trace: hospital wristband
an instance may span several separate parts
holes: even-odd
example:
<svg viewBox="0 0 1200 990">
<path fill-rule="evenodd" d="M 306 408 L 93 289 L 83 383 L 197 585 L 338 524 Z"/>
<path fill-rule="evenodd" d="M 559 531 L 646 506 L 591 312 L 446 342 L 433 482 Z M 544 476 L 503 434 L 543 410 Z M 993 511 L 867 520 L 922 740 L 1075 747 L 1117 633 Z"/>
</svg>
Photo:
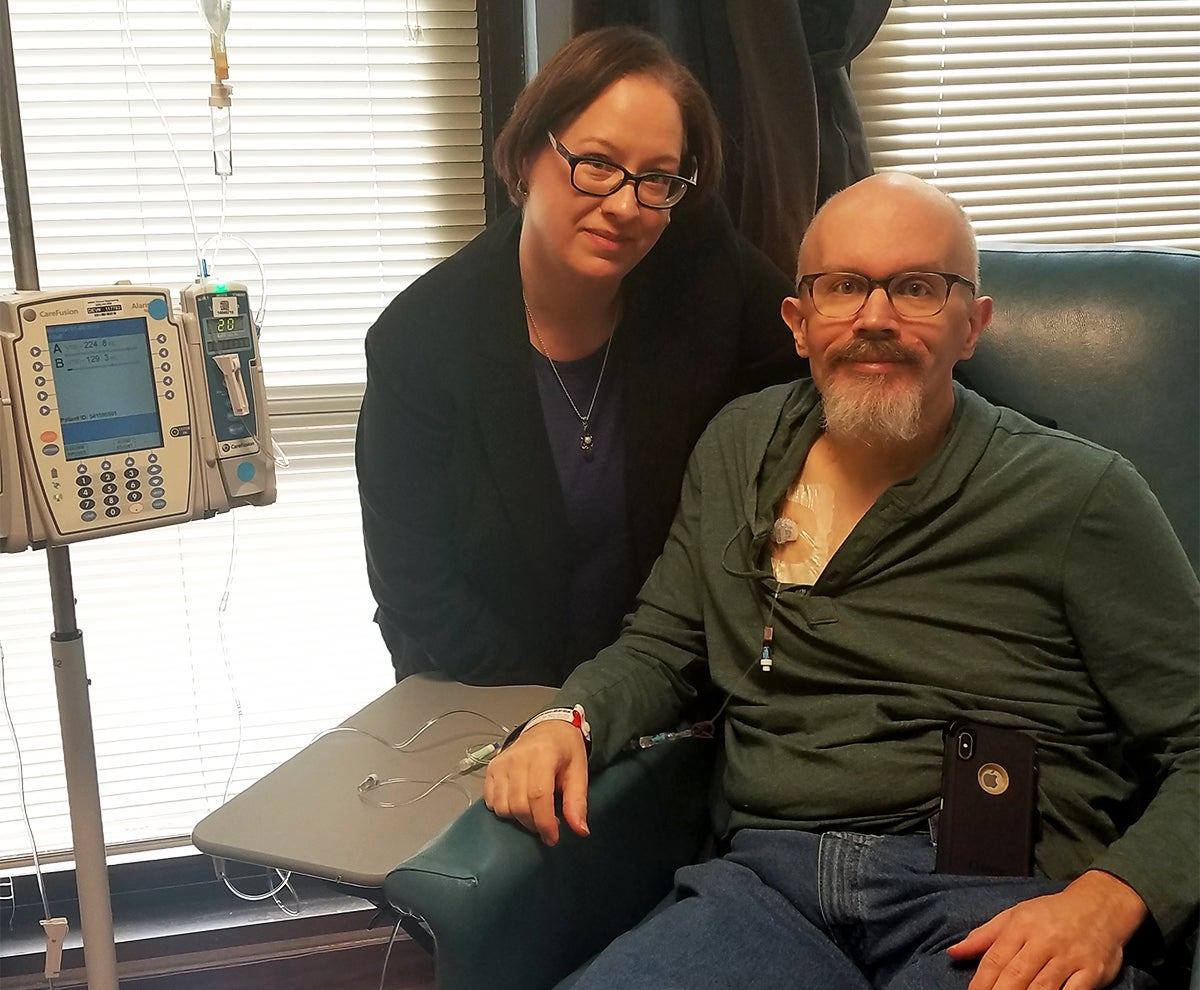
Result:
<svg viewBox="0 0 1200 990">
<path fill-rule="evenodd" d="M 533 726 L 541 722 L 555 720 L 569 722 L 580 730 L 586 743 L 591 743 L 591 731 L 582 706 L 577 704 L 572 709 L 562 708 L 557 708 L 544 711 L 536 715 L 527 722 L 521 730 L 522 734 Z"/>
</svg>

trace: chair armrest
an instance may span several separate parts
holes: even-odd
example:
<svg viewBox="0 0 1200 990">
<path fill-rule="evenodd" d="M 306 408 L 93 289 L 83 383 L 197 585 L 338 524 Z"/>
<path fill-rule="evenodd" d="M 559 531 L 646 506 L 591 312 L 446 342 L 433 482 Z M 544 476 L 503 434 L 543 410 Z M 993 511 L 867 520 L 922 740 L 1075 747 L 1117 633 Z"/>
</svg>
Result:
<svg viewBox="0 0 1200 990">
<path fill-rule="evenodd" d="M 706 742 L 681 741 L 641 751 L 613 764 L 590 783 L 587 838 L 579 837 L 563 826 L 558 845 L 550 848 L 512 822 L 500 820 L 478 801 L 418 853 L 401 863 L 384 881 L 385 896 L 393 908 L 418 916 L 429 927 L 435 941 L 438 990 L 519 990 L 550 987 L 642 917 L 669 891 L 675 869 L 695 859 L 710 834 L 707 814 L 714 746 Z"/>
</svg>

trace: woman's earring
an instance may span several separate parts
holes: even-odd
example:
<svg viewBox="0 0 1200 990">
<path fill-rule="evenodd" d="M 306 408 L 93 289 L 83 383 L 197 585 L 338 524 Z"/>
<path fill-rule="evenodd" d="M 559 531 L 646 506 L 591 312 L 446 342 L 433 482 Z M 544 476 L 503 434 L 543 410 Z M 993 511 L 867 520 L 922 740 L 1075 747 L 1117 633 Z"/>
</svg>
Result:
<svg viewBox="0 0 1200 990">
<path fill-rule="evenodd" d="M 522 177 L 516 182 L 516 191 L 523 199 L 528 197 L 529 189 L 528 185 L 525 179 Z"/>
</svg>

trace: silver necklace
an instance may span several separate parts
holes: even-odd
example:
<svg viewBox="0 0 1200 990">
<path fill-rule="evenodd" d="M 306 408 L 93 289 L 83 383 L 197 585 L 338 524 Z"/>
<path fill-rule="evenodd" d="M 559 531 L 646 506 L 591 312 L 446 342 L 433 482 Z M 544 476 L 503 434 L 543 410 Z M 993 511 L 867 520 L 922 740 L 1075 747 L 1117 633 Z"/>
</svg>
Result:
<svg viewBox="0 0 1200 990">
<path fill-rule="evenodd" d="M 601 367 L 591 399 L 586 412 L 581 413 L 569 391 L 554 361 L 550 356 L 527 302 L 522 296 L 527 318 L 541 349 L 573 411 L 581 425 L 580 448 L 585 460 L 590 462 L 594 455 L 594 437 L 590 429 L 590 419 L 594 410 L 598 394 L 606 367 L 617 320 L 615 319 L 606 344 Z"/>
</svg>

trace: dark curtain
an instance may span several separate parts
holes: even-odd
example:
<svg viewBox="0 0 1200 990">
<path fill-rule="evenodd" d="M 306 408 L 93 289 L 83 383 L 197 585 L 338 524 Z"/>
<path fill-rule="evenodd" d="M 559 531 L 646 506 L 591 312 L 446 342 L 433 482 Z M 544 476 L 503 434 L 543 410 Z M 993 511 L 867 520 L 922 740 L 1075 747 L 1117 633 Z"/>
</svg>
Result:
<svg viewBox="0 0 1200 990">
<path fill-rule="evenodd" d="M 890 0 L 573 0 L 572 29 L 577 32 L 608 24 L 635 23 L 660 34 L 703 83 L 716 105 L 726 136 L 726 201 L 740 229 L 787 273 L 793 275 L 799 243 L 817 208 L 832 194 L 873 171 L 849 81 L 849 64 L 871 41 L 888 10 Z"/>
</svg>

